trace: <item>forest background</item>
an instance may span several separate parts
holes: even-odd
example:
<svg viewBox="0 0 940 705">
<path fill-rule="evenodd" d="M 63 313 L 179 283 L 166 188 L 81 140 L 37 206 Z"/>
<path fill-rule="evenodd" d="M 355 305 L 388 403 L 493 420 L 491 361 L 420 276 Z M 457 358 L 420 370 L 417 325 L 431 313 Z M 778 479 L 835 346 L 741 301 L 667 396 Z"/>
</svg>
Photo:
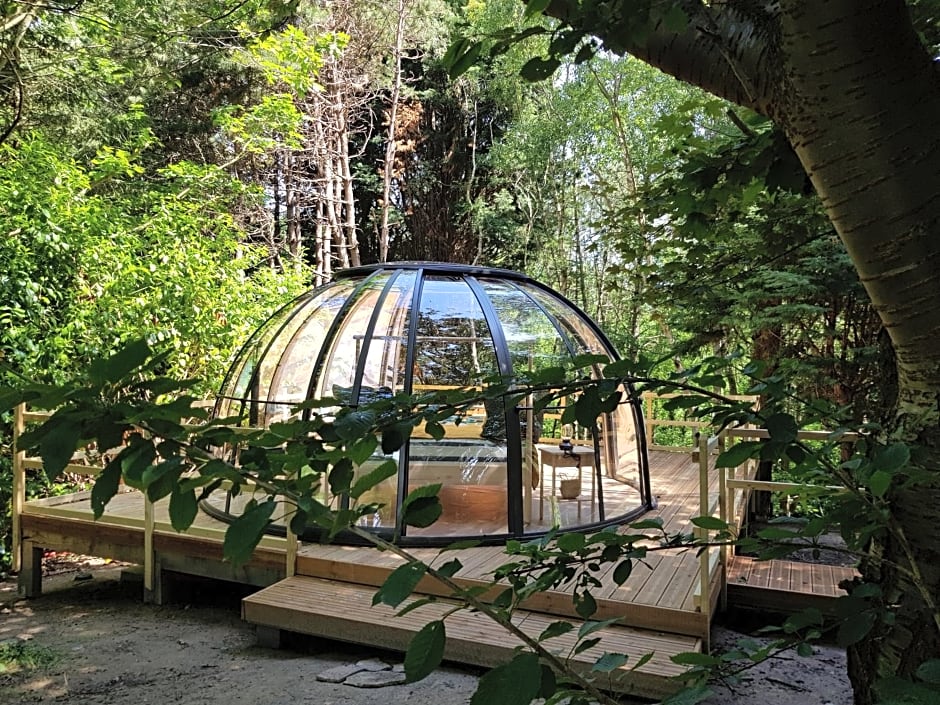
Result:
<svg viewBox="0 0 940 705">
<path fill-rule="evenodd" d="M 533 10 L 548 3 L 423 0 L 339 0 L 327 3 L 98 1 L 38 5 L 1 0 L 0 62 L 0 352 L 10 375 L 60 381 L 141 334 L 174 351 L 167 374 L 202 379 L 205 394 L 214 391 L 232 353 L 269 311 L 342 267 L 385 260 L 432 259 L 522 269 L 562 292 L 600 322 L 625 357 L 654 372 L 689 367 L 706 357 L 738 353 L 759 362 L 766 379 L 785 379 L 798 397 L 821 401 L 840 419 L 885 415 L 895 399 L 883 393 L 885 371 L 894 367 L 891 345 L 849 259 L 787 139 L 768 118 L 699 91 L 631 58 L 602 50 L 560 51 L 540 29 L 553 23 Z M 530 41 L 506 43 L 499 52 L 447 52 L 458 36 L 504 36 L 507 30 Z M 936 54 L 938 30 L 931 3 L 911 2 L 914 23 Z M 0 457 L 0 501 L 8 503 L 9 454 Z M 56 491 L 36 478 L 35 494 Z M 681 14 L 661 18 L 680 25 L 688 18 Z M 559 59 L 532 61 L 547 50 Z"/>
</svg>

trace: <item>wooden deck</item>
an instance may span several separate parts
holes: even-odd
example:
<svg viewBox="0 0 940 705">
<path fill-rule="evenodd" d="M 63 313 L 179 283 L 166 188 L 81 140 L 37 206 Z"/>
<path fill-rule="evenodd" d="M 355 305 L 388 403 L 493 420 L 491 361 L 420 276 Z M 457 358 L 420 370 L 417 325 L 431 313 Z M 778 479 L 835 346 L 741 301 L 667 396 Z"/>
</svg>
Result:
<svg viewBox="0 0 940 705">
<path fill-rule="evenodd" d="M 625 584 L 619 587 L 612 578 L 613 564 L 601 578 L 604 585 L 593 592 L 598 604 L 597 619 L 619 618 L 628 626 L 662 630 L 701 638 L 708 637 L 709 619 L 695 606 L 699 562 L 693 550 L 651 551 L 647 558 L 636 564 L 633 572 Z M 366 547 L 303 544 L 298 551 L 296 574 L 378 587 L 393 570 L 404 562 L 403 558 Z M 699 501 L 697 472 L 688 454 L 652 451 L 651 464 L 659 508 L 643 517 L 661 516 L 667 532 L 690 531 L 689 519 L 696 515 Z M 442 552 L 437 549 L 408 549 L 411 555 L 431 565 L 440 564 L 457 557 L 464 567 L 453 577 L 464 586 L 488 586 L 495 569 L 511 560 L 498 545 Z M 570 589 L 558 589 L 533 596 L 523 605 L 527 609 L 576 618 Z M 426 578 L 418 587 L 422 593 L 444 595 L 447 589 Z"/>
<path fill-rule="evenodd" d="M 20 515 L 23 544 L 22 588 L 30 596 L 42 590 L 39 567 L 43 548 L 103 556 L 153 566 L 156 576 L 148 599 L 163 600 L 164 576 L 174 572 L 233 581 L 265 588 L 243 601 L 244 618 L 264 628 L 289 630 L 399 649 L 404 648 L 408 635 L 434 616 L 443 603 L 417 610 L 406 619 L 393 617 L 390 609 L 371 607 L 371 594 L 404 559 L 369 548 L 302 543 L 293 561 L 285 538 L 265 538 L 248 563 L 236 569 L 221 559 L 225 525 L 202 514 L 183 535 L 172 530 L 164 501 L 153 506 L 152 529 L 146 530 L 144 497 L 136 491 L 117 494 L 100 520 L 94 522 L 87 493 L 26 503 Z M 693 550 L 652 550 L 621 587 L 613 581 L 610 570 L 601 576 L 602 586 L 593 592 L 599 606 L 594 619 L 618 618 L 621 624 L 605 633 L 604 650 L 630 654 L 627 667 L 615 672 L 605 686 L 614 691 L 657 698 L 675 690 L 681 669 L 668 659 L 672 654 L 706 648 L 711 620 L 723 580 L 723 566 L 716 564 L 709 584 L 713 585 L 708 606 L 699 605 L 701 564 Z M 660 516 L 668 533 L 691 532 L 690 518 L 701 513 L 699 472 L 689 453 L 650 452 L 651 476 L 659 507 L 647 516 Z M 460 612 L 448 618 L 447 658 L 486 667 L 507 659 L 515 645 L 503 629 L 474 614 Z M 778 592 L 790 594 L 807 579 L 819 598 L 829 600 L 841 575 L 823 569 L 788 573 L 784 590 L 780 562 L 754 566 L 736 558 L 727 596 L 734 605 L 744 585 L 753 590 L 766 573 Z M 457 557 L 463 566 L 454 578 L 464 586 L 490 586 L 493 569 L 510 560 L 499 546 L 444 552 L 434 549 L 411 549 L 412 555 L 432 565 Z M 526 629 L 536 634 L 557 617 L 576 618 L 570 589 L 561 588 L 531 596 L 517 616 Z M 420 593 L 444 596 L 447 589 L 426 578 L 417 588 Z M 628 667 L 649 650 L 656 655 L 636 672 Z M 597 655 L 590 649 L 578 662 L 586 669 Z M 718 497 L 716 488 L 710 490 L 709 504 Z M 770 602 L 779 602 L 780 594 L 770 593 Z M 567 647 L 562 638 L 557 647 Z"/>
</svg>

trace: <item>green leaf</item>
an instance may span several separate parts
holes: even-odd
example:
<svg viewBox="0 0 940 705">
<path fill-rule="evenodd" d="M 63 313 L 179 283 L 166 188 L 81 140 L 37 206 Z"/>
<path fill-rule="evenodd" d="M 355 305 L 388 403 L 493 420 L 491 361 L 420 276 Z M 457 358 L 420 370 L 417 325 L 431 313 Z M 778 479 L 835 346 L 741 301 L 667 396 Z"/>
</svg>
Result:
<svg viewBox="0 0 940 705">
<path fill-rule="evenodd" d="M 881 470 L 877 470 L 871 474 L 868 484 L 873 496 L 880 498 L 885 496 L 892 483 L 892 475 L 888 472 Z"/>
<path fill-rule="evenodd" d="M 586 639 L 578 643 L 573 650 L 573 654 L 576 655 L 580 654 L 598 645 L 601 641 L 601 637 L 594 637 L 596 638 Z"/>
<path fill-rule="evenodd" d="M 631 666 L 630 670 L 635 671 L 637 670 L 652 660 L 652 659 L 656 652 L 647 652 L 641 656 L 639 660 Z"/>
<path fill-rule="evenodd" d="M 375 468 L 358 479 L 348 493 L 352 498 L 357 499 L 364 493 L 373 488 L 383 481 L 396 475 L 398 471 L 398 463 L 394 460 L 386 460 L 381 463 Z"/>
<path fill-rule="evenodd" d="M 805 658 L 812 657 L 815 653 L 813 648 L 811 644 L 804 642 L 797 644 L 796 651 L 798 655 Z"/>
<path fill-rule="evenodd" d="M 421 561 L 413 561 L 397 567 L 386 579 L 383 584 L 373 596 L 372 605 L 385 604 L 395 608 L 410 595 L 427 572 L 428 566 Z"/>
<path fill-rule="evenodd" d="M 346 454 L 355 465 L 361 465 L 369 459 L 378 446 L 378 440 L 376 436 L 372 435 L 371 434 L 352 442 L 347 447 Z"/>
<path fill-rule="evenodd" d="M 789 443 L 796 440 L 799 429 L 798 425 L 794 417 L 790 414 L 778 413 L 772 415 L 766 419 L 765 426 L 772 440 L 785 443 Z"/>
<path fill-rule="evenodd" d="M 539 694 L 542 677 L 542 671 L 537 654 L 524 652 L 517 653 L 511 661 L 496 667 L 482 676 L 472 697 L 469 705 L 522 705 L 530 702 Z"/>
<path fill-rule="evenodd" d="M 755 441 L 748 441 L 735 444 L 720 454 L 715 463 L 716 468 L 735 468 L 742 464 L 749 459 L 756 456 L 759 452 L 763 444 Z"/>
<path fill-rule="evenodd" d="M 618 653 L 605 653 L 595 661 L 592 667 L 592 671 L 607 673 L 614 671 L 627 663 L 628 659 L 626 655 Z"/>
<path fill-rule="evenodd" d="M 705 516 L 691 517 L 691 523 L 696 526 L 703 529 L 720 531 L 728 529 L 728 523 L 716 517 Z"/>
<path fill-rule="evenodd" d="M 591 634 L 603 629 L 617 624 L 621 621 L 620 618 L 611 618 L 611 619 L 595 621 L 588 621 L 581 625 L 578 632 L 578 638 L 581 639 Z"/>
<path fill-rule="evenodd" d="M 156 502 L 171 494 L 177 485 L 177 481 L 184 469 L 181 458 L 176 456 L 158 464 L 151 466 L 144 471 L 142 481 L 148 499 L 152 502 Z"/>
<path fill-rule="evenodd" d="M 425 625 L 412 639 L 405 654 L 404 665 L 407 682 L 415 682 L 423 679 L 435 670 L 442 662 L 446 638 L 445 626 L 443 620 L 435 620 Z"/>
<path fill-rule="evenodd" d="M 588 592 L 576 594 L 574 597 L 576 612 L 585 620 L 589 619 L 597 610 L 597 603 L 593 596 Z"/>
<path fill-rule="evenodd" d="M 398 424 L 382 428 L 382 438 L 381 445 L 383 453 L 389 455 L 400 449 L 404 444 L 411 433 L 412 427 L 408 424 Z"/>
<path fill-rule="evenodd" d="M 705 684 L 699 684 L 681 690 L 663 700 L 661 705 L 696 705 L 710 697 L 713 693 Z"/>
<path fill-rule="evenodd" d="M 236 566 L 240 566 L 249 560 L 255 548 L 262 537 L 276 506 L 276 502 L 271 498 L 260 504 L 249 505 L 244 512 L 233 520 L 226 532 L 223 544 L 223 557 L 231 562 Z"/>
<path fill-rule="evenodd" d="M 920 680 L 931 684 L 940 685 L 940 659 L 931 659 L 922 663 L 916 670 L 915 675 Z"/>
<path fill-rule="evenodd" d="M 43 425 L 37 432 L 42 434 L 38 450 L 43 462 L 43 468 L 51 483 L 56 480 L 70 460 L 78 447 L 81 440 L 83 431 L 80 419 L 65 413 L 57 413 L 47 421 Z"/>
<path fill-rule="evenodd" d="M 711 401 L 708 397 L 694 394 L 683 394 L 679 396 L 666 399 L 663 403 L 663 407 L 668 411 L 672 411 L 693 408 L 707 404 Z"/>
<path fill-rule="evenodd" d="M 689 23 L 689 17 L 678 5 L 671 5 L 667 11 L 662 15 L 662 26 L 666 31 L 678 33 L 685 30 Z"/>
<path fill-rule="evenodd" d="M 198 511 L 198 506 L 195 490 L 183 491 L 178 487 L 174 487 L 170 495 L 169 510 L 169 514 L 172 526 L 178 532 L 184 531 L 190 527 L 196 516 Z"/>
<path fill-rule="evenodd" d="M 333 495 L 337 495 L 344 494 L 350 490 L 350 485 L 354 477 L 354 470 L 352 462 L 349 458 L 343 458 L 335 463 L 329 474 L 329 480 L 330 490 Z"/>
<path fill-rule="evenodd" d="M 443 64 L 448 67 L 452 66 L 457 57 L 463 54 L 466 50 L 470 43 L 469 39 L 465 37 L 460 37 L 452 42 L 445 53 L 442 59 Z"/>
<path fill-rule="evenodd" d="M 435 440 L 440 440 L 444 438 L 446 434 L 444 426 L 437 421 L 430 420 L 426 422 L 424 429 L 426 433 Z"/>
<path fill-rule="evenodd" d="M 121 468 L 119 463 L 115 462 L 111 462 L 104 469 L 96 479 L 95 483 L 92 488 L 91 497 L 91 504 L 95 519 L 99 519 L 102 515 L 107 504 L 116 494 L 119 488 L 121 476 Z"/>
<path fill-rule="evenodd" d="M 888 473 L 892 473 L 900 470 L 908 464 L 910 460 L 910 449 L 906 444 L 900 443 L 895 443 L 880 450 L 875 454 L 872 460 L 872 465 L 878 470 Z"/>
<path fill-rule="evenodd" d="M 526 80 L 530 82 L 536 82 L 551 77 L 561 64 L 560 59 L 554 58 L 544 59 L 540 57 L 532 57 L 520 70 L 520 75 Z"/>
<path fill-rule="evenodd" d="M 873 611 L 867 610 L 847 617 L 840 625 L 836 637 L 838 645 L 842 647 L 846 647 L 861 641 L 871 630 L 874 626 L 877 620 L 877 615 Z"/>
<path fill-rule="evenodd" d="M 642 530 L 653 529 L 660 530 L 663 526 L 663 521 L 661 517 L 657 517 L 655 518 L 642 520 L 630 524 L 630 528 L 642 531 Z"/>
<path fill-rule="evenodd" d="M 454 56 L 453 62 L 450 66 L 449 71 L 449 75 L 451 79 L 455 79 L 462 75 L 472 67 L 479 57 L 483 47 L 483 43 L 478 41 L 465 46 L 465 50 L 461 53 Z"/>
<path fill-rule="evenodd" d="M 144 338 L 130 342 L 109 358 L 105 359 L 95 359 L 89 366 L 89 377 L 95 384 L 115 383 L 135 369 L 141 366 L 151 354 L 151 349 Z"/>
<path fill-rule="evenodd" d="M 555 621 L 548 625 L 537 638 L 539 642 L 560 636 L 567 633 L 575 629 L 571 623 L 563 621 Z"/>
<path fill-rule="evenodd" d="M 893 676 L 877 680 L 874 685 L 878 705 L 936 705 L 940 696 L 940 690 L 935 686 L 916 682 L 900 677 Z"/>
<path fill-rule="evenodd" d="M 548 6 L 551 0 L 527 0 L 526 7 L 523 18 L 528 19 L 543 12 Z"/>
<path fill-rule="evenodd" d="M 419 487 L 409 493 L 402 504 L 401 521 L 402 525 L 406 525 L 424 528 L 431 525 L 441 516 L 443 509 L 437 494 L 441 488 L 441 484 L 437 483 Z"/>
<path fill-rule="evenodd" d="M 455 558 L 435 569 L 436 572 L 447 577 L 452 577 L 463 568 L 463 565 L 459 559 Z"/>
<path fill-rule="evenodd" d="M 629 578 L 632 573 L 633 565 L 633 561 L 630 559 L 625 559 L 617 565 L 613 572 L 613 580 L 618 585 L 623 585 Z"/>
<path fill-rule="evenodd" d="M 366 436 L 372 428 L 375 423 L 376 415 L 373 411 L 367 410 L 351 410 L 336 418 L 334 422 L 334 429 L 339 437 L 344 440 L 353 440 L 360 439 Z"/>
<path fill-rule="evenodd" d="M 699 666 L 711 666 L 719 664 L 721 661 L 719 657 L 697 652 L 683 652 L 669 657 L 672 662 L 680 665 Z"/>
<path fill-rule="evenodd" d="M 546 701 L 550 698 L 555 695 L 558 688 L 557 678 L 555 672 L 548 664 L 540 663 L 541 671 L 541 680 L 538 695 L 538 697 L 545 699 Z"/>
<path fill-rule="evenodd" d="M 578 533 L 566 533 L 558 537 L 556 541 L 558 548 L 568 553 L 573 553 L 583 548 L 586 542 L 586 538 L 584 534 Z"/>
</svg>

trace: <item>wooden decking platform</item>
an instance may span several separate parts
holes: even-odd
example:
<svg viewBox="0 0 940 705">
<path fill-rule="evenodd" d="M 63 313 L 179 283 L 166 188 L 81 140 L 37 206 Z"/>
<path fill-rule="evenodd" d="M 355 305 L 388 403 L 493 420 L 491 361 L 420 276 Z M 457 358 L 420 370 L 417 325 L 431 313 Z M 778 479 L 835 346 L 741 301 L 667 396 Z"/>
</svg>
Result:
<svg viewBox="0 0 940 705">
<path fill-rule="evenodd" d="M 856 569 L 849 567 L 781 560 L 760 561 L 750 557 L 734 556 L 727 567 L 727 587 L 729 604 L 784 613 L 789 613 L 813 607 L 827 613 L 833 609 L 835 598 L 847 594 L 839 586 L 842 581 L 850 581 L 859 575 Z"/>
<path fill-rule="evenodd" d="M 162 583 L 160 577 L 169 571 L 218 578 L 265 588 L 244 601 L 244 618 L 267 629 L 283 629 L 402 649 L 409 633 L 438 613 L 441 603 L 417 610 L 406 619 L 392 617 L 387 607 L 371 607 L 371 594 L 404 559 L 371 548 L 301 544 L 293 561 L 285 539 L 267 537 L 244 567 L 234 568 L 222 560 L 222 546 L 226 525 L 200 514 L 195 524 L 184 534 L 175 532 L 170 525 L 164 501 L 153 506 L 153 522 L 145 523 L 145 504 L 139 492 L 119 493 L 108 506 L 102 519 L 93 520 L 87 493 L 26 503 L 20 516 L 24 556 L 22 582 L 28 596 L 41 590 L 39 570 L 42 548 L 68 550 L 154 566 L 153 594 L 144 596 L 161 601 Z M 602 585 L 593 591 L 598 604 L 594 619 L 620 619 L 618 627 L 611 628 L 602 644 L 604 651 L 623 651 L 631 656 L 626 667 L 610 677 L 609 689 L 648 697 L 659 697 L 676 688 L 674 677 L 681 669 L 669 660 L 669 655 L 701 648 L 708 639 L 712 610 L 723 584 L 723 566 L 715 566 L 709 605 L 700 605 L 700 562 L 693 550 L 653 549 L 645 559 L 637 561 L 629 578 L 622 586 L 612 581 L 611 568 L 598 576 Z M 691 532 L 690 518 L 701 513 L 699 470 L 689 453 L 650 452 L 651 473 L 659 507 L 649 515 L 660 517 L 667 532 Z M 460 612 L 448 618 L 448 659 L 490 666 L 507 658 L 515 645 L 499 625 L 481 621 L 481 615 Z M 410 553 L 432 566 L 458 557 L 462 566 L 453 578 L 464 586 L 491 586 L 493 569 L 511 560 L 499 546 L 443 552 L 436 549 L 413 549 Z M 570 586 L 532 595 L 518 615 L 525 629 L 538 632 L 557 617 L 576 618 Z M 781 595 L 795 591 L 807 577 L 821 599 L 838 589 L 833 586 L 843 576 L 821 569 L 795 578 L 789 572 L 784 590 L 781 567 L 769 564 L 769 582 L 777 581 L 775 592 L 759 598 L 779 602 Z M 768 565 L 748 566 L 745 572 L 732 573 L 728 595 L 732 605 L 743 596 L 742 589 L 755 589 Z M 441 597 L 448 591 L 427 577 L 416 591 Z M 629 671 L 640 656 L 654 650 L 655 656 L 641 669 Z M 589 649 L 580 665 L 586 669 L 597 655 Z M 747 563 L 735 558 L 734 567 L 743 572 Z M 559 649 L 567 646 L 563 638 L 559 638 Z"/>
</svg>

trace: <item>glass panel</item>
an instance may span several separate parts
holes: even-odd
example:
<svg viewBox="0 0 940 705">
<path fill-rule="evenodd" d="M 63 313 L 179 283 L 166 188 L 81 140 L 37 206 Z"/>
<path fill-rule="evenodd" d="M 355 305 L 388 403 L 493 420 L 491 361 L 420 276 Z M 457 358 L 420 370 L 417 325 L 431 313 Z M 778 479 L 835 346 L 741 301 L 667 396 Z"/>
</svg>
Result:
<svg viewBox="0 0 940 705">
<path fill-rule="evenodd" d="M 311 384 L 313 369 L 330 327 L 340 309 L 354 289 L 355 282 L 342 281 L 331 286 L 296 313 L 278 333 L 271 348 L 266 355 L 262 369 L 262 378 L 268 376 L 271 380 L 265 412 L 265 425 L 288 418 L 293 407 L 304 401 Z"/>
<path fill-rule="evenodd" d="M 440 483 L 439 497 L 442 505 L 442 514 L 439 520 L 426 529 L 408 527 L 407 536 L 482 536 L 508 533 L 508 493 L 506 481 L 506 445 L 482 439 L 445 439 L 440 440 L 413 438 L 410 444 L 409 491 L 424 485 Z"/>
<path fill-rule="evenodd" d="M 360 346 L 367 346 L 358 402 L 367 403 L 378 395 L 390 395 L 403 390 L 406 377 L 405 368 L 408 329 L 411 318 L 412 301 L 417 272 L 402 272 L 392 284 L 375 318 L 376 324 L 370 340 L 366 342 L 360 339 Z M 374 512 L 362 517 L 359 521 L 360 527 L 393 529 L 397 521 L 397 499 L 399 475 L 395 473 L 361 496 L 358 503 L 382 505 Z M 374 470 L 381 461 L 390 460 L 399 464 L 399 452 L 384 456 L 378 450 L 375 455 L 355 470 L 356 479 Z M 360 337 L 365 330 L 364 326 L 356 335 Z"/>
<path fill-rule="evenodd" d="M 573 309 L 564 302 L 552 296 L 543 290 L 532 286 L 526 286 L 526 290 L 539 302 L 558 323 L 573 349 L 573 354 L 578 355 L 588 353 L 612 355 L 602 340 L 584 319 L 583 314 Z"/>
<path fill-rule="evenodd" d="M 496 311 L 509 349 L 514 373 L 537 370 L 561 364 L 569 358 L 568 352 L 557 330 L 542 308 L 522 290 L 504 280 L 480 280 Z"/>
<path fill-rule="evenodd" d="M 369 490 L 361 495 L 358 501 L 359 506 L 370 504 L 378 505 L 373 512 L 359 518 L 358 525 L 364 528 L 381 528 L 390 529 L 394 528 L 397 521 L 397 501 L 399 472 L 379 483 Z M 356 479 L 376 469 L 381 462 L 390 460 L 395 463 L 396 468 L 399 464 L 399 452 L 387 456 L 378 451 L 370 459 L 355 469 Z"/>
<path fill-rule="evenodd" d="M 416 280 L 416 272 L 402 272 L 392 285 L 376 317 L 376 325 L 368 346 L 361 384 L 359 401 L 364 404 L 376 393 L 389 394 L 403 390 L 405 381 L 405 366 L 408 328 L 411 316 L 413 293 Z"/>
<path fill-rule="evenodd" d="M 355 301 L 338 324 L 339 328 L 324 362 L 316 388 L 315 397 L 335 397 L 345 403 L 353 403 L 351 396 L 354 384 L 358 358 L 363 348 L 363 336 L 390 275 L 384 273 L 371 278 L 359 292 Z"/>
<path fill-rule="evenodd" d="M 408 535 L 458 536 L 500 534 L 508 532 L 508 511 L 505 430 L 505 416 L 501 402 L 476 406 L 444 423 L 446 435 L 440 442 L 426 437 L 421 429 L 416 430 L 410 443 L 409 490 L 428 484 L 441 483 L 440 497 L 443 508 L 442 518 L 428 529 L 408 528 Z M 457 277 L 429 276 L 425 280 L 420 303 L 414 367 L 414 391 L 478 386 L 498 372 L 495 347 L 481 307 L 466 282 Z"/>
</svg>

